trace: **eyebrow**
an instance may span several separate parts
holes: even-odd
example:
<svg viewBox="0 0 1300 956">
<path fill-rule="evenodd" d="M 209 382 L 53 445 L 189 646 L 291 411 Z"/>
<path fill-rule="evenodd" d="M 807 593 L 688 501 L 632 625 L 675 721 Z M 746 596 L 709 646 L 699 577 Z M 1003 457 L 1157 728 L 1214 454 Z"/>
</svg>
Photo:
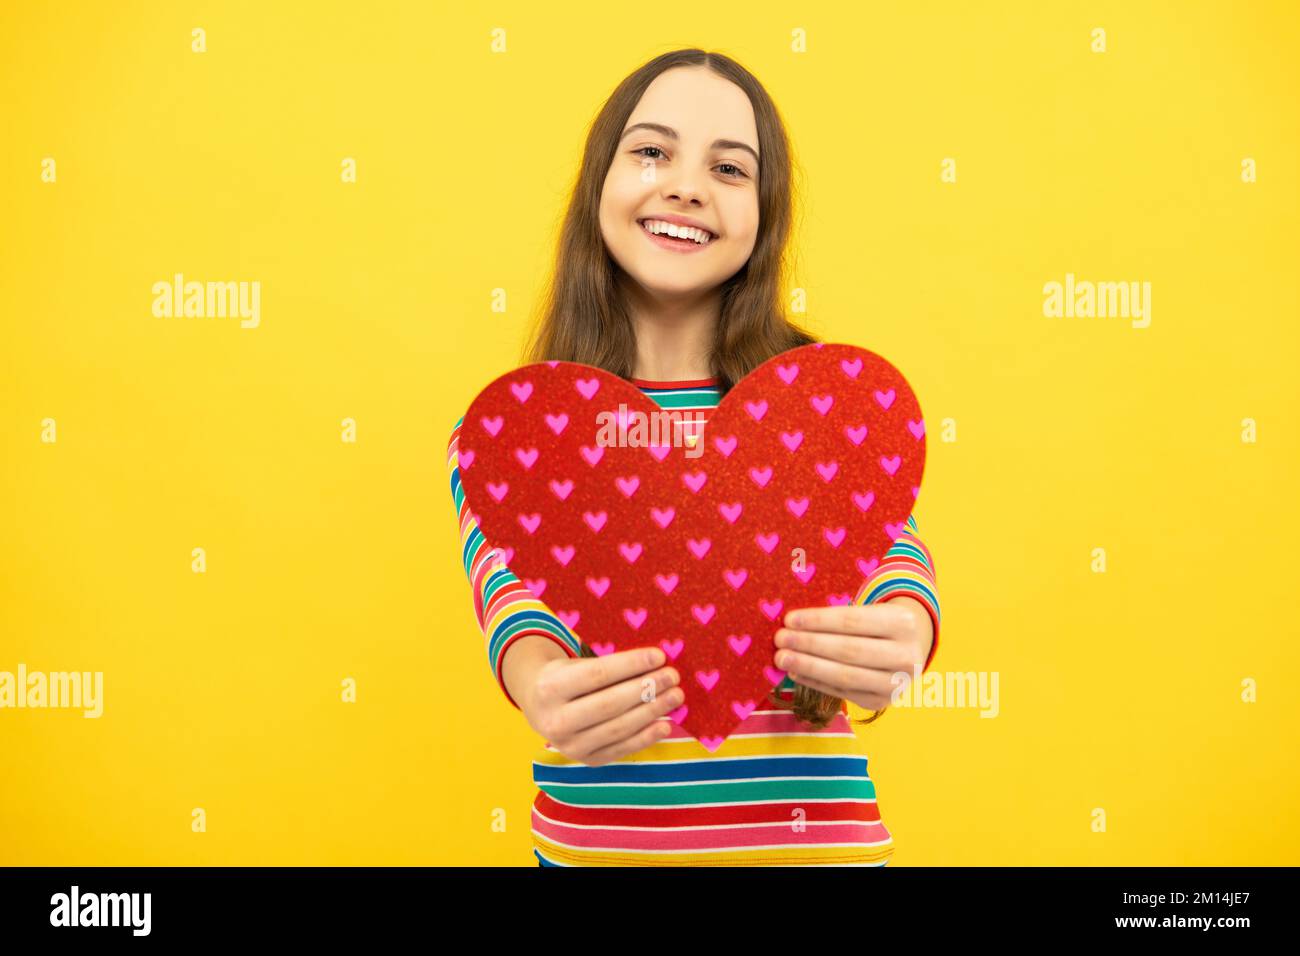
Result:
<svg viewBox="0 0 1300 956">
<path fill-rule="evenodd" d="M 672 128 L 662 124 L 647 122 L 641 122 L 628 127 L 620 137 L 620 141 L 633 131 L 643 128 L 655 131 L 666 137 L 675 141 L 679 139 L 677 131 Z M 711 145 L 710 149 L 739 149 L 749 152 L 753 157 L 756 163 L 760 160 L 756 149 L 743 142 L 726 139 L 717 139 Z"/>
</svg>

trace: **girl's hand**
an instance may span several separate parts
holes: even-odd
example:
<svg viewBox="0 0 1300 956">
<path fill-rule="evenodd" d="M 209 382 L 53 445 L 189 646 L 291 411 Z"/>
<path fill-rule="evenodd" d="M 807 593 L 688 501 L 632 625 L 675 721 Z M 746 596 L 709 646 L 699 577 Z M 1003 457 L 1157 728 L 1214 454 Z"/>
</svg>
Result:
<svg viewBox="0 0 1300 956">
<path fill-rule="evenodd" d="M 525 686 L 518 702 L 530 725 L 564 756 L 591 766 L 600 766 L 650 746 L 672 733 L 669 721 L 660 719 L 683 703 L 685 694 L 677 685 L 681 677 L 674 668 L 662 666 L 666 658 L 661 648 L 651 647 L 628 650 L 592 658 L 555 658 L 541 665 Z"/>
<path fill-rule="evenodd" d="M 899 596 L 879 604 L 834 606 L 797 609 L 786 614 L 785 627 L 776 632 L 774 664 L 798 683 L 853 702 L 868 710 L 879 711 L 889 704 L 894 691 L 908 685 L 894 682 L 893 675 L 903 671 L 909 680 L 923 668 L 933 641 L 933 622 L 922 604 L 911 597 Z"/>
</svg>

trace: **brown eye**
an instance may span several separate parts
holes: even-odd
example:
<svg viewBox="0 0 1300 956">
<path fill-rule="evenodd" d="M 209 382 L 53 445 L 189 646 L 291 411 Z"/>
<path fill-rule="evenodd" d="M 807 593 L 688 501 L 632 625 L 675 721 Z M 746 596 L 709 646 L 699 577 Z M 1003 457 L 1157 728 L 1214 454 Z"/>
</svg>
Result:
<svg viewBox="0 0 1300 956">
<path fill-rule="evenodd" d="M 720 164 L 720 168 L 725 166 L 736 170 L 736 174 L 726 174 L 735 178 L 748 178 L 746 173 L 737 166 L 729 163 Z"/>
<path fill-rule="evenodd" d="M 653 146 L 646 146 L 633 151 L 636 155 L 645 155 L 645 150 L 653 150 L 657 152 L 662 153 L 659 147 Z M 658 156 L 651 156 L 645 158 L 656 159 L 661 158 Z"/>
</svg>

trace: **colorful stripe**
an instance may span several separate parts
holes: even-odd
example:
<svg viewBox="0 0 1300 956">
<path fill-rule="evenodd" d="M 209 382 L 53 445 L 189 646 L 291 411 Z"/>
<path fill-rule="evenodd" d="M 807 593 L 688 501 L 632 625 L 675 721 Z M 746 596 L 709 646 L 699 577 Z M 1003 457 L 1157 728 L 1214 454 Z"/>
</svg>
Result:
<svg viewBox="0 0 1300 956">
<path fill-rule="evenodd" d="M 533 763 L 537 792 L 532 813 L 534 852 L 542 866 L 589 866 L 886 865 L 895 843 L 880 818 L 866 755 L 844 712 L 816 731 L 785 710 L 757 710 L 712 754 L 676 726 L 666 739 L 630 757 L 597 768 L 569 760 L 546 744 Z M 462 559 L 473 595 L 475 613 L 498 685 L 513 706 L 501 676 L 502 662 L 511 643 L 531 634 L 549 638 L 573 657 L 579 656 L 579 640 L 509 569 L 488 544 L 469 513 L 459 475 L 457 449 L 463 417 L 454 428 L 447 453 L 451 490 L 460 520 Z M 857 604 L 877 603 L 902 595 L 918 600 L 931 616 L 935 635 L 926 669 L 938 647 L 940 613 L 932 555 L 919 537 L 915 517 L 910 515 L 903 530 L 853 600 Z M 715 379 L 676 383 L 633 381 L 662 408 L 699 412 L 702 424 L 722 398 Z M 777 692 L 788 701 L 795 685 L 788 676 Z"/>
</svg>

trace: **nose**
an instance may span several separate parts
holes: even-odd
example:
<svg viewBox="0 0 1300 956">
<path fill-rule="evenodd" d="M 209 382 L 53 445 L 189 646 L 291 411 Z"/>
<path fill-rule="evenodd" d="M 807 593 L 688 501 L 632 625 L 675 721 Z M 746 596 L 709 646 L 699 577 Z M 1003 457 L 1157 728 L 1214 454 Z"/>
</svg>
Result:
<svg viewBox="0 0 1300 956">
<path fill-rule="evenodd" d="M 672 175 L 662 181 L 662 195 L 665 200 L 671 199 L 680 202 L 685 202 L 698 206 L 704 205 L 706 201 L 706 194 L 703 187 L 698 184 L 695 173 L 673 171 Z"/>
</svg>

